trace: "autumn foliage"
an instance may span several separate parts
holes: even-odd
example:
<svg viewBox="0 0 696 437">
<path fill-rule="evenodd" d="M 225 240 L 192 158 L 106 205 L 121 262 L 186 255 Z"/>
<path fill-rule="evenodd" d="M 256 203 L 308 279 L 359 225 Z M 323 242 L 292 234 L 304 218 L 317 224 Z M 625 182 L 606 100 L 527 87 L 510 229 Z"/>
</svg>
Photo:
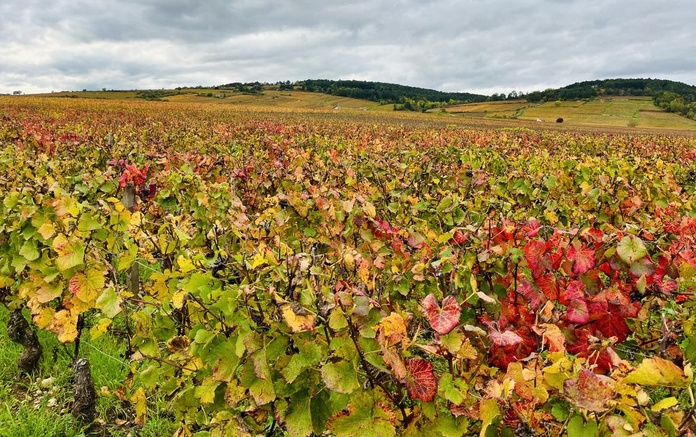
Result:
<svg viewBox="0 0 696 437">
<path fill-rule="evenodd" d="M 451 435 L 678 435 L 696 427 L 692 363 L 696 357 L 696 333 L 691 312 L 696 303 L 696 184 L 695 137 L 651 134 L 595 133 L 449 125 L 440 119 L 406 114 L 375 117 L 314 112 L 241 111 L 208 106 L 14 99 L 2 101 L 7 120 L 0 128 L 0 184 L 4 196 L 0 211 L 0 286 L 5 305 L 12 309 L 27 307 L 35 325 L 68 344 L 84 336 L 111 335 L 117 325 L 133 370 L 122 384 L 139 423 L 147 420 L 147 396 L 156 392 L 167 399 L 184 435 L 308 435 L 326 433 L 339 436 Z M 133 209 L 121 202 L 128 185 L 139 195 Z M 127 285 L 133 265 L 141 272 L 136 294 Z"/>
</svg>

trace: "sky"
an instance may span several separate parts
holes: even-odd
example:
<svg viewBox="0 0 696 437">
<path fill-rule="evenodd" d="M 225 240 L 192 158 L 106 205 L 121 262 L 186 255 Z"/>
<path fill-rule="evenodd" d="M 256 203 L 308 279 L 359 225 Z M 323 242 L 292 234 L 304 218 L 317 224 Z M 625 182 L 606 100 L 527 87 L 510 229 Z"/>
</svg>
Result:
<svg viewBox="0 0 696 437">
<path fill-rule="evenodd" d="M 270 83 L 308 79 L 350 79 L 380 81 L 453 92 L 495 93 L 524 92 L 559 87 L 580 81 L 620 77 L 669 79 L 696 85 L 696 4 L 691 0 L 391 0 L 2 0 L 0 7 L 0 93 L 122 89 L 152 89 L 258 81 Z"/>
</svg>

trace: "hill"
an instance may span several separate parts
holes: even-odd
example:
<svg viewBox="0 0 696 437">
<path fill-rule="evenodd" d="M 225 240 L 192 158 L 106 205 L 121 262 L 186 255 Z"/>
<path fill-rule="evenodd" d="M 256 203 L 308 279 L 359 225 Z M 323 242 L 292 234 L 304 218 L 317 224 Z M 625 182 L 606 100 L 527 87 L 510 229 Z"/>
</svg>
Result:
<svg viewBox="0 0 696 437">
<path fill-rule="evenodd" d="M 539 102 L 557 100 L 565 100 L 588 99 L 606 96 L 646 96 L 651 97 L 656 105 L 668 112 L 673 112 L 692 119 L 696 119 L 696 86 L 670 80 L 652 79 L 625 79 L 619 78 L 579 82 L 560 88 L 533 92 L 524 96 L 529 102 Z"/>
<path fill-rule="evenodd" d="M 322 93 L 337 96 L 379 102 L 383 104 L 408 104 L 409 100 L 417 102 L 424 102 L 446 104 L 478 102 L 487 100 L 489 96 L 462 92 L 446 92 L 397 84 L 369 81 L 347 80 L 308 79 L 303 81 L 291 82 L 281 82 L 277 84 L 279 90 L 297 90 Z M 232 83 L 219 86 L 220 89 L 253 90 L 261 91 L 261 84 L 255 83 L 248 84 Z"/>
</svg>

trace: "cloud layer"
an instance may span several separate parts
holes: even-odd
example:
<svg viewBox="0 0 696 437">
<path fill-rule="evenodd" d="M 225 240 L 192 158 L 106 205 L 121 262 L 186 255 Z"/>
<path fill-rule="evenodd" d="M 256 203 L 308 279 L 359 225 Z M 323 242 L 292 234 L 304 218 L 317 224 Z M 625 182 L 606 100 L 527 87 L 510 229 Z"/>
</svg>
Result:
<svg viewBox="0 0 696 437">
<path fill-rule="evenodd" d="M 696 9 L 691 0 L 656 2 L 645 0 L 524 0 L 516 2 L 497 0 L 294 0 L 4 0 L 0 6 L 0 93 L 96 89 L 163 88 L 254 81 L 271 82 L 314 78 L 375 80 L 443 90 L 487 93 L 538 90 L 584 80 L 618 77 L 646 77 L 672 79 L 696 85 Z"/>
</svg>

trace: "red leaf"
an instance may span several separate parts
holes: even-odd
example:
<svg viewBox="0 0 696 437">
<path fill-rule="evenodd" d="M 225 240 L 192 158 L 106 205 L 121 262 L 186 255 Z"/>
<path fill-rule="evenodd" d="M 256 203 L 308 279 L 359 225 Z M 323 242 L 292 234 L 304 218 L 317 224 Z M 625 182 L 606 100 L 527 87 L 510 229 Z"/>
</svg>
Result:
<svg viewBox="0 0 696 437">
<path fill-rule="evenodd" d="M 523 339 L 519 335 L 514 332 L 507 330 L 503 332 L 493 329 L 490 333 L 491 339 L 495 345 L 504 347 L 516 345 L 523 342 Z"/>
<path fill-rule="evenodd" d="M 583 299 L 575 299 L 569 302 L 566 312 L 566 320 L 572 323 L 580 324 L 584 324 L 590 322 L 590 317 L 588 307 L 586 301 Z"/>
<path fill-rule="evenodd" d="M 638 302 L 632 303 L 630 299 L 617 290 L 605 290 L 599 294 L 591 297 L 588 303 L 588 307 L 593 323 L 593 328 L 598 331 L 606 338 L 614 336 L 621 342 L 625 341 L 631 331 L 626 322 L 626 318 L 636 317 L 640 306 Z"/>
<path fill-rule="evenodd" d="M 522 227 L 522 231 L 526 233 L 527 238 L 533 238 L 537 237 L 540 229 L 541 229 L 541 225 L 537 219 L 530 219 L 525 226 Z"/>
<path fill-rule="evenodd" d="M 568 259 L 573 261 L 572 270 L 574 274 L 579 275 L 587 272 L 595 266 L 595 251 L 583 245 L 579 248 L 573 246 L 568 250 L 567 257 Z"/>
<path fill-rule="evenodd" d="M 527 280 L 522 280 L 518 286 L 517 291 L 522 296 L 528 301 L 531 308 L 536 311 L 542 307 L 546 303 L 547 299 L 539 291 L 534 285 Z"/>
<path fill-rule="evenodd" d="M 433 329 L 439 334 L 444 335 L 450 332 L 459 324 L 459 320 L 461 313 L 461 308 L 455 297 L 450 295 L 445 298 L 442 303 L 442 307 L 440 307 L 434 295 L 430 294 L 424 298 L 422 304 L 424 313 Z"/>
<path fill-rule="evenodd" d="M 423 359 L 417 358 L 407 360 L 406 364 L 406 368 L 410 375 L 406 380 L 406 386 L 411 399 L 417 399 L 425 402 L 429 402 L 433 400 L 437 390 L 437 384 L 433 370 L 432 363 Z"/>
<path fill-rule="evenodd" d="M 604 236 L 604 232 L 598 229 L 594 228 L 590 228 L 582 232 L 582 235 L 588 243 L 592 243 L 595 248 L 597 248 L 602 245 Z"/>
<path fill-rule="evenodd" d="M 551 272 L 536 278 L 536 282 L 539 287 L 543 292 L 546 297 L 552 300 L 558 299 L 559 289 L 558 285 L 554 276 Z"/>
<path fill-rule="evenodd" d="M 532 240 L 523 247 L 523 251 L 528 264 L 535 278 L 543 275 L 551 267 L 551 263 L 545 255 L 549 247 L 548 243 L 542 240 Z"/>
<path fill-rule="evenodd" d="M 578 280 L 574 280 L 569 283 L 565 290 L 563 290 L 559 299 L 559 302 L 564 305 L 569 305 L 574 300 L 581 300 L 585 301 L 585 287 L 584 283 Z"/>
</svg>

